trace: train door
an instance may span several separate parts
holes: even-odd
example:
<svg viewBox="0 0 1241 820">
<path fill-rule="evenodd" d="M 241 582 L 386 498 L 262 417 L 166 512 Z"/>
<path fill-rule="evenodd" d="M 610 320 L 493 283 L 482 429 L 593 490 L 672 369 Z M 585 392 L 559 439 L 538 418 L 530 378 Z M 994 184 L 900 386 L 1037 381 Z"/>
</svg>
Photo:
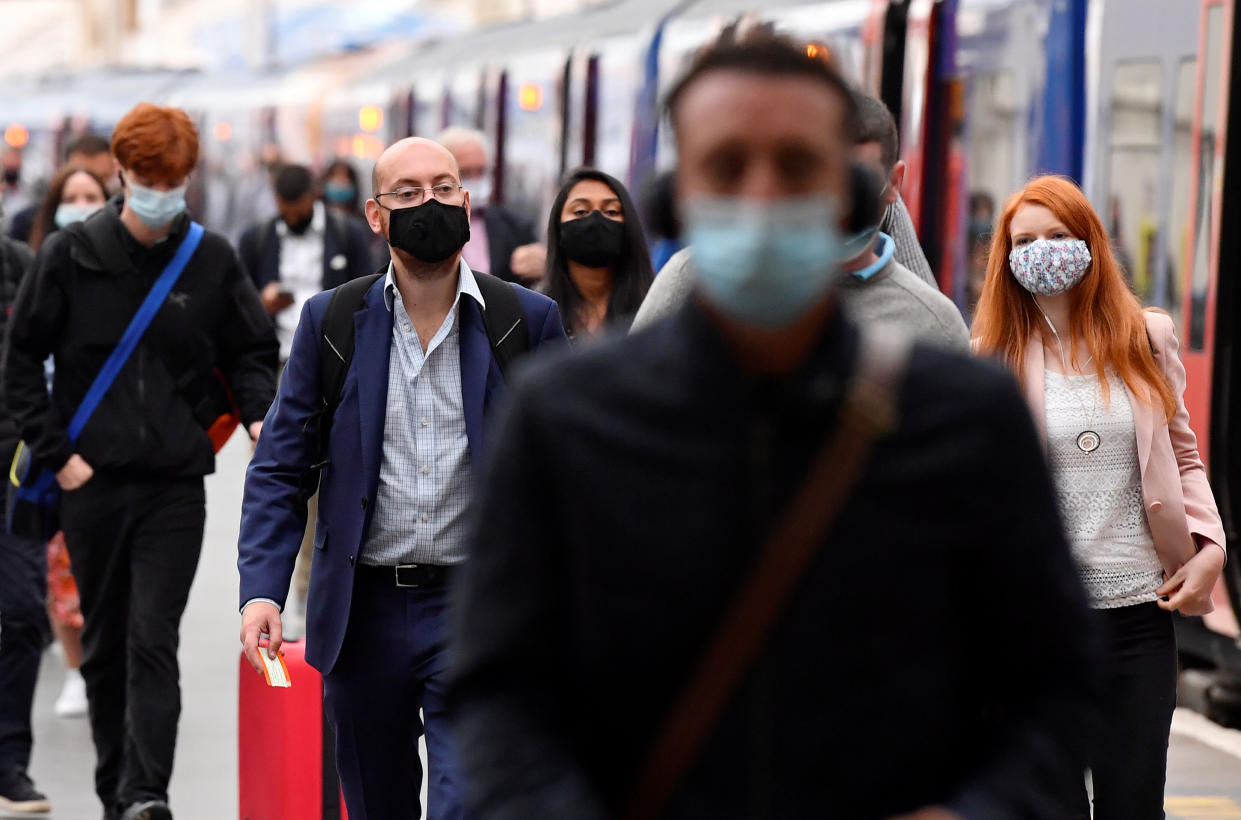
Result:
<svg viewBox="0 0 1241 820">
<path fill-rule="evenodd" d="M 1181 4 L 1175 0 L 1131 0 L 1104 4 L 1091 28 L 1092 78 L 1089 90 L 1092 114 L 1083 187 L 1111 234 L 1118 259 L 1142 303 L 1168 309 L 1180 305 L 1179 281 L 1187 259 L 1185 238 L 1189 199 L 1192 125 L 1197 71 L 1198 15 L 1179 13 Z M 1160 20 L 1159 27 L 1133 21 Z"/>
<path fill-rule="evenodd" d="M 1232 438 L 1237 425 L 1236 399 L 1241 383 L 1241 366 L 1237 354 L 1241 298 L 1237 273 L 1241 260 L 1241 237 L 1231 228 L 1241 216 L 1241 175 L 1227 173 L 1226 156 L 1241 157 L 1241 72 L 1233 71 L 1238 56 L 1234 49 L 1235 11 L 1234 0 L 1202 0 L 1198 32 L 1198 55 L 1191 136 L 1190 207 L 1180 318 L 1182 353 L 1188 380 L 1185 401 L 1224 521 L 1230 542 L 1237 545 L 1241 493 L 1241 453 Z M 1235 606 L 1241 603 L 1241 569 L 1234 557 L 1225 568 L 1225 580 L 1215 589 L 1216 612 L 1202 620 L 1214 638 L 1197 649 L 1241 674 L 1241 652 Z M 1184 645 L 1202 636 L 1187 623 L 1177 625 Z"/>
<path fill-rule="evenodd" d="M 520 56 L 508 62 L 504 71 L 502 99 L 498 102 L 502 125 L 497 132 L 503 164 L 502 179 L 498 180 L 506 205 L 539 225 L 543 224 L 558 186 L 562 160 L 558 146 L 562 145 L 567 107 L 565 97 L 565 67 L 568 54 L 556 50 Z"/>
</svg>

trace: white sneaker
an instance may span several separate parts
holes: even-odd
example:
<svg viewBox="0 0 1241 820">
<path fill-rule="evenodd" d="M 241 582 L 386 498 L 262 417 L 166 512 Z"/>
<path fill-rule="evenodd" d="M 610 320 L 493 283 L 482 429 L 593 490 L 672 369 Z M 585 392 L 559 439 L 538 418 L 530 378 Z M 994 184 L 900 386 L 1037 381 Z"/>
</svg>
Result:
<svg viewBox="0 0 1241 820">
<path fill-rule="evenodd" d="M 87 716 L 88 711 L 88 704 L 85 683 L 78 669 L 69 669 L 61 692 L 54 705 L 54 712 L 58 717 L 71 718 Z"/>
</svg>

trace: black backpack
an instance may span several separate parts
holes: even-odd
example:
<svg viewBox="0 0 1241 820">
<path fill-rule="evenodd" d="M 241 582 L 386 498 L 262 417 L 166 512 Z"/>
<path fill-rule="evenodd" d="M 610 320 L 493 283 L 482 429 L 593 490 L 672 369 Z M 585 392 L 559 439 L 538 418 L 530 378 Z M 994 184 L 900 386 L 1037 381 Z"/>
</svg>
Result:
<svg viewBox="0 0 1241 820">
<path fill-rule="evenodd" d="M 366 293 L 374 283 L 387 274 L 383 272 L 357 278 L 335 288 L 322 321 L 322 335 L 319 353 L 320 383 L 322 387 L 319 411 L 311 422 L 317 424 L 320 461 L 312 466 L 307 491 L 312 492 L 317 483 L 318 474 L 328 462 L 327 456 L 331 425 L 340 400 L 345 378 L 354 354 L 355 336 L 354 315 L 363 305 Z M 513 362 L 529 350 L 529 341 L 524 312 L 517 294 L 510 284 L 491 275 L 477 274 L 475 278 L 487 306 L 481 313 L 493 356 L 502 374 L 507 378 Z"/>
</svg>

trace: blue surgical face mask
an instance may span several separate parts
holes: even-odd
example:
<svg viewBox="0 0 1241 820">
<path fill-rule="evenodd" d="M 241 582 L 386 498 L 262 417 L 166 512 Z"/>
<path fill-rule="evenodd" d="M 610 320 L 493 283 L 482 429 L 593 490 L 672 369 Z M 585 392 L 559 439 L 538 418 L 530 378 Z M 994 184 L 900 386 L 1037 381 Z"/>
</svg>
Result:
<svg viewBox="0 0 1241 820">
<path fill-rule="evenodd" d="M 55 212 L 54 221 L 58 228 L 64 228 L 70 224 L 84 220 L 101 209 L 101 205 L 82 205 L 70 203 L 61 203 Z"/>
<path fill-rule="evenodd" d="M 185 194 L 188 186 L 183 185 L 173 190 L 161 191 L 128 182 L 129 191 L 127 201 L 128 206 L 149 229 L 157 230 L 166 226 L 186 209 Z"/>
<path fill-rule="evenodd" d="M 740 323 L 772 328 L 787 326 L 801 317 L 824 296 L 838 276 L 842 255 L 836 202 L 828 196 L 811 196 L 769 201 L 732 197 L 699 197 L 686 203 L 683 214 L 700 292 L 714 307 Z"/>
<path fill-rule="evenodd" d="M 324 185 L 324 196 L 328 203 L 340 205 L 347 204 L 353 201 L 357 193 L 355 186 L 351 183 L 342 183 L 334 181 L 327 181 Z"/>
</svg>

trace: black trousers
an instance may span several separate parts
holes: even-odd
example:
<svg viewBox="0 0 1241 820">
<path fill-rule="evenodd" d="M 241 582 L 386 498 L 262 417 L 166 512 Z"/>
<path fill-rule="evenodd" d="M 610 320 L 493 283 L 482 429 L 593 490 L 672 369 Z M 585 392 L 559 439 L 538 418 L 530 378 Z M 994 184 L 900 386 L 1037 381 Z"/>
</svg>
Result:
<svg viewBox="0 0 1241 820">
<path fill-rule="evenodd" d="M 62 496 L 61 517 L 85 623 L 82 638 L 84 655 L 81 670 L 87 686 L 92 734 L 97 754 L 96 791 L 107 810 L 150 799 L 166 800 L 172 770 L 180 703 L 178 662 L 179 627 L 201 551 L 205 513 L 205 499 L 202 478 L 137 480 L 96 475 L 86 486 Z"/>
<path fill-rule="evenodd" d="M 1176 700 L 1177 658 L 1173 616 L 1153 603 L 1103 610 L 1094 613 L 1107 646 L 1109 679 L 1106 694 L 1103 730 L 1091 759 L 1095 820 L 1162 820 L 1170 727 Z M 1084 785 L 1076 816 L 1090 817 Z"/>
<path fill-rule="evenodd" d="M 38 541 L 6 534 L 0 521 L 0 771 L 28 768 L 32 744 L 31 711 L 47 625 L 45 602 L 47 569 L 46 546 Z"/>
</svg>

